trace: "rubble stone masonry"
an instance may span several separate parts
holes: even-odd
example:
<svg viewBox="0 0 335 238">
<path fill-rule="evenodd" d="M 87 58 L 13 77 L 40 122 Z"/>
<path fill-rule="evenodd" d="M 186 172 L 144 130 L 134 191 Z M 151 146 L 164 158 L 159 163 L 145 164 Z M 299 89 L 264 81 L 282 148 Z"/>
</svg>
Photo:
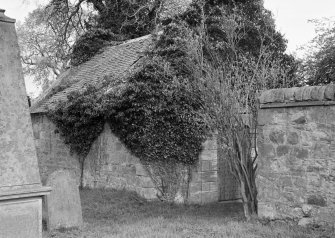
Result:
<svg viewBox="0 0 335 238">
<path fill-rule="evenodd" d="M 319 86 L 271 90 L 264 92 L 260 98 L 260 108 L 258 123 L 258 140 L 257 145 L 259 154 L 258 161 L 258 173 L 256 181 L 258 186 L 259 216 L 274 219 L 291 219 L 303 223 L 326 222 L 335 223 L 335 116 L 334 85 L 327 86 Z"/>
</svg>

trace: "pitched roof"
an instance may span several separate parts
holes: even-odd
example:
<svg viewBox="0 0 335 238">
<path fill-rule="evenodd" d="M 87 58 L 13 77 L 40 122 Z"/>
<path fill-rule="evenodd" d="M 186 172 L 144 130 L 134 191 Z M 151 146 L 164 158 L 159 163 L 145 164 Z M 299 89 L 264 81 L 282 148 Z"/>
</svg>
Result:
<svg viewBox="0 0 335 238">
<path fill-rule="evenodd" d="M 72 92 L 81 89 L 85 84 L 97 82 L 107 76 L 114 76 L 121 77 L 131 70 L 132 66 L 143 56 L 143 53 L 148 47 L 152 41 L 151 35 L 147 35 L 142 37 L 130 40 L 115 46 L 108 46 L 101 52 L 88 61 L 75 67 L 70 68 L 59 76 L 49 89 L 45 91 L 42 95 L 35 100 L 30 110 L 31 113 L 42 113 L 47 111 L 49 107 L 52 107 L 58 100 L 67 100 L 67 96 Z M 60 91 L 56 93 L 55 91 Z"/>
</svg>

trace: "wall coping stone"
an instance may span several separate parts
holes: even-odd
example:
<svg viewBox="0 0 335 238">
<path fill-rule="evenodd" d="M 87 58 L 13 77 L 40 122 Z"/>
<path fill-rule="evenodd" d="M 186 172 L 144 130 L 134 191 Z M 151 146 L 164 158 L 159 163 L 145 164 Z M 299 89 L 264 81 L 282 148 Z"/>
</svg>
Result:
<svg viewBox="0 0 335 238">
<path fill-rule="evenodd" d="M 326 106 L 331 105 L 335 105 L 335 85 L 333 84 L 322 86 L 310 86 L 300 87 L 284 88 L 267 90 L 263 92 L 259 98 L 260 108 L 286 107 L 293 107 L 316 106 L 322 105 Z"/>
<path fill-rule="evenodd" d="M 10 18 L 6 16 L 5 17 L 5 13 L 4 15 L 5 11 L 4 9 L 0 9 L 0 22 L 3 22 L 14 23 L 17 21 L 14 19 Z"/>
</svg>

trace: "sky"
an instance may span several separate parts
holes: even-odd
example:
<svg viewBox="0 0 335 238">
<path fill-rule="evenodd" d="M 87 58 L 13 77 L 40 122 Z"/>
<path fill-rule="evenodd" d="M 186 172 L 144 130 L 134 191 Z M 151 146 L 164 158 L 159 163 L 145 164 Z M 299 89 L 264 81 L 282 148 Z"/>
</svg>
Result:
<svg viewBox="0 0 335 238">
<path fill-rule="evenodd" d="M 285 37 L 288 41 L 287 53 L 292 53 L 299 57 L 304 53 L 296 49 L 308 43 L 315 35 L 315 29 L 313 24 L 308 22 L 308 20 L 313 19 L 329 18 L 335 16 L 335 0 L 321 0 L 317 1 L 313 0 L 264 0 L 264 6 L 268 9 L 272 11 L 276 24 L 277 28 Z M 0 0 L 0 8 L 5 9 L 6 11 L 6 15 L 19 21 L 23 21 L 29 12 L 36 8 L 37 4 L 47 0 Z M 31 79 L 26 79 L 26 85 L 28 93 L 36 91 L 36 87 L 31 81 Z"/>
</svg>

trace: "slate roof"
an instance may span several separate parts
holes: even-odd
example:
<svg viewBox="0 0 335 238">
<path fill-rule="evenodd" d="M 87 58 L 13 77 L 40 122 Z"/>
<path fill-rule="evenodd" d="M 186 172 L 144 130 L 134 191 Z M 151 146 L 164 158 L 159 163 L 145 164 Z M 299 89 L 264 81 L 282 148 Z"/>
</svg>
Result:
<svg viewBox="0 0 335 238">
<path fill-rule="evenodd" d="M 260 104 L 282 103 L 301 102 L 310 102 L 331 101 L 335 101 L 335 85 L 333 84 L 322 86 L 309 86 L 301 87 L 285 88 L 268 90 L 263 92 L 259 98 Z"/>
<path fill-rule="evenodd" d="M 128 72 L 130 72 L 133 65 L 143 56 L 143 52 L 147 49 L 152 41 L 152 35 L 148 35 L 142 37 L 130 40 L 115 46 L 108 46 L 101 52 L 88 61 L 78 66 L 69 69 L 60 75 L 48 90 L 47 90 L 39 97 L 34 101 L 30 110 L 31 113 L 42 113 L 47 111 L 48 107 L 52 107 L 58 100 L 67 100 L 67 96 L 71 92 L 81 89 L 85 84 L 97 82 L 107 76 L 115 76 L 122 77 Z M 54 93 L 57 88 L 65 88 L 57 93 Z"/>
</svg>

